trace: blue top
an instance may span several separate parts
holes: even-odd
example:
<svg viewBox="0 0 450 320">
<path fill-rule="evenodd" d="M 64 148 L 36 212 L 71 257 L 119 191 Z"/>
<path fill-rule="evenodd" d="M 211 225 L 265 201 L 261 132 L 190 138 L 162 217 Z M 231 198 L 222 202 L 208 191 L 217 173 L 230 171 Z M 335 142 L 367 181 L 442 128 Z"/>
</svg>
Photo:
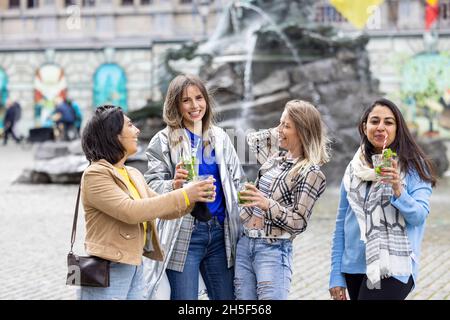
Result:
<svg viewBox="0 0 450 320">
<path fill-rule="evenodd" d="M 215 201 L 207 203 L 207 205 L 212 215 L 217 217 L 221 224 L 223 223 L 225 218 L 226 213 L 226 209 L 220 175 L 219 168 L 216 162 L 215 154 L 215 150 L 212 149 L 211 155 L 204 154 L 203 149 L 203 143 L 201 143 L 201 137 L 193 133 L 186 129 L 189 135 L 191 142 L 191 147 L 194 148 L 198 146 L 196 156 L 200 161 L 199 166 L 199 175 L 213 175 L 214 179 L 215 179 L 216 195 Z"/>
<path fill-rule="evenodd" d="M 340 192 L 340 202 L 338 207 L 335 231 L 333 237 L 331 256 L 331 270 L 329 287 L 347 287 L 343 273 L 356 274 L 366 274 L 365 244 L 360 238 L 360 231 L 356 216 L 350 206 L 348 201 L 346 192 L 343 183 L 341 183 Z M 413 278 L 415 285 L 418 274 L 419 260 L 421 247 L 425 226 L 425 220 L 429 213 L 429 201 L 432 191 L 431 184 L 420 179 L 416 171 L 407 173 L 405 178 L 406 186 L 399 198 L 391 196 L 391 204 L 398 209 L 405 219 L 407 235 L 412 249 L 411 253 Z M 406 284 L 410 276 L 394 276 L 393 277 Z"/>
<path fill-rule="evenodd" d="M 75 113 L 74 111 L 67 103 L 63 102 L 57 106 L 54 112 L 55 113 L 61 113 L 61 117 L 58 121 L 58 122 L 69 123 L 74 123 L 75 121 Z"/>
</svg>

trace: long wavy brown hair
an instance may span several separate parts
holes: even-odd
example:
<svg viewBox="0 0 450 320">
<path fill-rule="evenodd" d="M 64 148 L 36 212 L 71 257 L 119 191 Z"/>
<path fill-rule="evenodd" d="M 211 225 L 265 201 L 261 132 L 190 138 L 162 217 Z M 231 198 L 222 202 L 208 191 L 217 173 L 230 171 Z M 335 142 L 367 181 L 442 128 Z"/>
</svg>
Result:
<svg viewBox="0 0 450 320">
<path fill-rule="evenodd" d="M 206 132 L 214 123 L 214 116 L 213 112 L 214 102 L 205 85 L 201 79 L 195 75 L 181 74 L 176 77 L 170 82 L 164 103 L 163 114 L 163 118 L 166 124 L 172 129 L 177 129 L 184 128 L 182 115 L 179 107 L 182 100 L 183 94 L 188 87 L 192 85 L 197 87 L 204 97 L 206 104 L 206 109 L 204 117 L 202 119 L 202 124 L 203 132 Z"/>
</svg>

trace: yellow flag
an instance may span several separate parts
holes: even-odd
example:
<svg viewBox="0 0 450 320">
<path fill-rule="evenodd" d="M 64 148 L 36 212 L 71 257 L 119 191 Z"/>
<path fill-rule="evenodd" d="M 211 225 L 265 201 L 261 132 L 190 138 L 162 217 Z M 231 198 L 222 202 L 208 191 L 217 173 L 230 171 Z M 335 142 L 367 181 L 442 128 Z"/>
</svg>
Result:
<svg viewBox="0 0 450 320">
<path fill-rule="evenodd" d="M 359 29 L 363 29 L 368 19 L 371 15 L 373 13 L 373 9 L 380 5 L 384 0 L 330 0 L 331 5 L 333 5 L 337 11 L 341 14 L 354 26 Z"/>
</svg>

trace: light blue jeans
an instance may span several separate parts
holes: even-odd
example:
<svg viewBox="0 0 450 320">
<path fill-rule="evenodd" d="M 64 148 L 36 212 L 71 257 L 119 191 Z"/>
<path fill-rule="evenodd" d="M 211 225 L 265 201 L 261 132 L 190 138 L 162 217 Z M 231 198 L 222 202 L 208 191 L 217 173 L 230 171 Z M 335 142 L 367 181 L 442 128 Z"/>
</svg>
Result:
<svg viewBox="0 0 450 320">
<path fill-rule="evenodd" d="M 278 239 L 271 243 L 267 243 L 267 239 L 261 238 L 250 238 L 244 235 L 238 242 L 237 247 L 234 284 L 235 289 L 236 300 L 287 300 L 290 289 L 292 276 L 292 241 L 288 239 Z"/>
<path fill-rule="evenodd" d="M 110 262 L 110 286 L 106 288 L 92 287 L 80 287 L 77 293 L 80 300 L 143 300 L 145 287 L 144 288 L 143 268 L 142 264 L 138 266 L 114 262 Z"/>
</svg>

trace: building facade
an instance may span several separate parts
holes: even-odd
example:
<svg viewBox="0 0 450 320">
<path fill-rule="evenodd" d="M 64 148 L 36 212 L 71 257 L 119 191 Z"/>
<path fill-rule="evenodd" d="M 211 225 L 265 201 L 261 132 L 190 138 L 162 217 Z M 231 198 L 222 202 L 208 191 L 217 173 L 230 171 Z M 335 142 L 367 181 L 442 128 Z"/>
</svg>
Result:
<svg viewBox="0 0 450 320">
<path fill-rule="evenodd" d="M 148 99 L 157 100 L 161 98 L 155 79 L 155 68 L 159 64 L 160 54 L 170 47 L 178 46 L 182 43 L 201 40 L 213 30 L 217 14 L 221 12 L 225 2 L 218 0 L 211 1 L 197 0 L 0 0 L 0 101 L 3 105 L 8 97 L 20 101 L 24 111 L 20 127 L 25 135 L 29 127 L 42 126 L 47 115 L 46 111 L 36 116 L 36 104 L 42 104 L 42 110 L 53 108 L 51 103 L 45 102 L 59 95 L 67 96 L 75 100 L 86 114 L 90 112 L 101 100 L 116 103 L 128 110 L 134 110 L 143 107 Z M 115 89 L 105 92 L 112 83 Z"/>
<path fill-rule="evenodd" d="M 222 11 L 232 1 L 228 0 L 0 0 L 0 105 L 9 97 L 20 101 L 24 109 L 21 127 L 24 135 L 29 128 L 43 125 L 47 113 L 36 114 L 36 105 L 41 105 L 41 110 L 51 110 L 52 106 L 46 102 L 61 94 L 74 99 L 86 114 L 92 111 L 94 106 L 104 101 L 116 103 L 128 110 L 135 110 L 145 105 L 148 99 L 157 100 L 163 98 L 157 84 L 156 69 L 161 62 L 161 55 L 167 48 L 177 46 L 185 42 L 202 40 L 212 33 Z M 433 37 L 425 35 L 425 0 L 385 0 L 379 8 L 374 9 L 364 31 L 371 36 L 368 48 L 373 76 L 380 80 L 380 89 L 393 99 L 397 99 L 402 88 L 402 67 L 417 55 L 432 51 L 442 53 L 450 53 L 450 0 L 439 1 L 440 10 L 438 20 L 432 31 Z M 326 0 L 317 0 L 314 19 L 319 24 L 334 26 L 343 33 L 359 32 Z"/>
<path fill-rule="evenodd" d="M 426 29 L 425 19 L 426 13 L 425 1 L 417 0 L 385 0 L 380 7 L 372 9 L 372 13 L 365 27 L 365 32 L 370 35 L 370 40 L 367 46 L 373 77 L 379 80 L 380 90 L 399 105 L 409 125 L 421 134 L 433 133 L 450 139 L 450 0 L 438 0 L 438 15 L 430 30 Z M 354 27 L 338 12 L 326 0 L 317 2 L 315 21 L 327 25 L 331 25 L 345 33 L 355 33 Z"/>
</svg>

